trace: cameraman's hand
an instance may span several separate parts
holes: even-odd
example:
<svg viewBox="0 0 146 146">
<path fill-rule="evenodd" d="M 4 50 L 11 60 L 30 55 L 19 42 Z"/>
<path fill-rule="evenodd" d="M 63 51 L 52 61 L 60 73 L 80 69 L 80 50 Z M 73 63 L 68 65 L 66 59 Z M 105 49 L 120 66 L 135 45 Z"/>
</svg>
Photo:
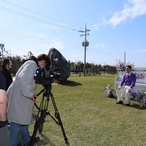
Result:
<svg viewBox="0 0 146 146">
<path fill-rule="evenodd" d="M 35 101 L 36 97 L 37 97 L 36 94 L 33 94 L 30 98 L 30 100 Z"/>
<path fill-rule="evenodd" d="M 60 73 L 54 71 L 54 73 L 53 71 L 54 75 L 60 75 Z"/>
</svg>

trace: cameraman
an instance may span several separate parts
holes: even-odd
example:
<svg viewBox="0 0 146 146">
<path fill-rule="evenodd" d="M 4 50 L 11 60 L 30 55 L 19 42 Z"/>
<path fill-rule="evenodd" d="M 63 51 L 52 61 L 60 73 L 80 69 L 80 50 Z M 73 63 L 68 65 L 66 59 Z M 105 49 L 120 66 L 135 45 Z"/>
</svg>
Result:
<svg viewBox="0 0 146 146">
<path fill-rule="evenodd" d="M 12 83 L 8 89 L 7 93 L 8 97 L 8 119 L 10 123 L 10 138 L 12 145 L 12 146 L 16 146 L 19 145 L 18 134 L 20 133 L 23 145 L 26 146 L 30 146 L 31 137 L 30 136 L 29 132 L 28 127 L 31 123 L 32 118 L 33 110 L 34 103 L 36 96 L 35 92 L 36 86 L 34 78 L 34 75 L 39 66 L 40 67 L 45 66 L 49 64 L 50 66 L 50 60 L 46 54 L 40 54 L 38 57 L 38 59 L 29 60 L 24 63 L 19 69 L 16 74 L 15 79 Z M 39 141 L 39 139 L 37 136 L 38 139 L 35 139 L 35 142 Z"/>
<path fill-rule="evenodd" d="M 40 54 L 37 59 L 38 61 L 39 68 L 40 67 L 44 67 L 42 66 L 49 67 L 51 66 L 51 62 L 49 57 L 45 54 Z"/>
</svg>

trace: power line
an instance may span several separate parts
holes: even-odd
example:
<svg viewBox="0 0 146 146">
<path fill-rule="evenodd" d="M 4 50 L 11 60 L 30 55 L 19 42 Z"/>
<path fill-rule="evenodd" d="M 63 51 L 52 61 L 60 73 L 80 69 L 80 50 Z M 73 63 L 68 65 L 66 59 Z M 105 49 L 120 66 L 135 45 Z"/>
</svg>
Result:
<svg viewBox="0 0 146 146">
<path fill-rule="evenodd" d="M 15 4 L 5 0 L 2 0 L 5 2 L 20 8 L 28 11 L 39 15 L 53 20 L 66 24 L 72 26 L 76 27 L 81 29 L 81 27 L 71 24 L 67 23 L 62 21 L 48 16 L 34 11 L 21 6 Z M 72 29 L 75 30 L 77 29 Z"/>
<path fill-rule="evenodd" d="M 30 39 L 30 36 L 28 35 L 23 34 L 14 32 L 12 31 L 5 30 L 0 28 L 0 34 L 2 35 L 9 36 L 20 39 L 24 39 L 27 38 L 28 40 L 28 36 Z M 33 38 L 32 36 L 31 38 Z"/>
<path fill-rule="evenodd" d="M 37 21 L 42 22 L 47 22 L 48 24 L 48 21 L 44 20 L 31 16 L 18 12 L 4 7 L 0 6 L 0 9 L 7 12 L 21 16 L 27 18 Z"/>
<path fill-rule="evenodd" d="M 3 36 L 9 37 L 15 39 L 17 39 L 30 42 L 33 43 L 41 44 L 45 44 L 46 42 L 43 38 L 41 41 L 40 38 L 36 39 L 34 39 L 34 37 L 30 35 L 26 35 L 21 33 L 18 33 L 11 31 L 0 29 L 0 35 Z M 50 41 L 46 40 L 48 41 L 47 42 L 52 42 Z"/>
<path fill-rule="evenodd" d="M 40 22 L 46 23 L 50 23 L 55 24 L 55 23 L 44 20 L 38 18 L 28 15 L 15 11 L 4 7 L 0 6 L 0 9 L 4 11 L 8 12 L 12 14 L 18 15 L 26 18 Z M 71 29 L 73 28 L 68 28 Z M 67 27 L 66 26 L 66 28 L 67 28 Z"/>
</svg>

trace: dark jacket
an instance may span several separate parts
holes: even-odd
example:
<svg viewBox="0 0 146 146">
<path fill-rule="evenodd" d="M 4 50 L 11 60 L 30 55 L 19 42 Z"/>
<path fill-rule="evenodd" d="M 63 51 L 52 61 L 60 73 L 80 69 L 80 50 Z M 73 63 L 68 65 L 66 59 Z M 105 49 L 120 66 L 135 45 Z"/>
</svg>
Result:
<svg viewBox="0 0 146 146">
<path fill-rule="evenodd" d="M 10 73 L 9 70 L 8 70 L 5 68 L 4 68 L 1 73 L 5 76 L 6 82 L 6 91 L 12 82 L 12 78 Z"/>
<path fill-rule="evenodd" d="M 0 73 L 0 88 L 1 90 L 5 90 L 6 86 L 4 85 L 6 85 L 6 81 L 4 76 Z M 0 121 L 0 128 L 4 127 L 7 123 L 7 121 L 2 122 L 4 121 Z"/>
</svg>

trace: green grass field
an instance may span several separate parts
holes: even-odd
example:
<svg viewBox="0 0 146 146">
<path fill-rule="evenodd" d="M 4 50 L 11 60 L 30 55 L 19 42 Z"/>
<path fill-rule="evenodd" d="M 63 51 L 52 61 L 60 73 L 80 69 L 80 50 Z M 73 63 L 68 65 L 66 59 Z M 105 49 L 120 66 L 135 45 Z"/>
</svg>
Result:
<svg viewBox="0 0 146 146">
<path fill-rule="evenodd" d="M 53 84 L 51 90 L 54 96 L 55 101 L 62 120 L 66 135 L 71 146 L 146 146 L 146 107 L 139 108 L 139 103 L 132 101 L 130 107 L 123 105 L 116 105 L 116 98 L 109 98 L 105 97 L 104 90 L 105 86 L 109 85 L 112 86 L 114 85 L 114 79 L 115 75 L 98 75 L 96 76 L 85 76 L 80 77 L 76 76 L 72 76 L 68 79 L 67 83 L 63 85 L 59 84 Z M 61 130 L 60 126 L 55 123 L 49 115 L 45 119 L 43 130 L 41 135 L 38 131 L 36 136 L 40 136 L 41 140 L 34 146 L 65 146 L 64 138 Z M 48 108 L 49 112 L 54 116 L 54 109 L 52 103 L 50 99 Z M 33 133 L 34 125 L 35 120 L 34 119 L 31 126 L 30 124 L 30 132 Z M 37 98 L 36 103 L 39 105 L 42 95 Z M 42 86 L 40 84 L 37 89 L 37 93 L 41 90 Z M 38 110 L 34 109 L 34 113 Z"/>
</svg>

